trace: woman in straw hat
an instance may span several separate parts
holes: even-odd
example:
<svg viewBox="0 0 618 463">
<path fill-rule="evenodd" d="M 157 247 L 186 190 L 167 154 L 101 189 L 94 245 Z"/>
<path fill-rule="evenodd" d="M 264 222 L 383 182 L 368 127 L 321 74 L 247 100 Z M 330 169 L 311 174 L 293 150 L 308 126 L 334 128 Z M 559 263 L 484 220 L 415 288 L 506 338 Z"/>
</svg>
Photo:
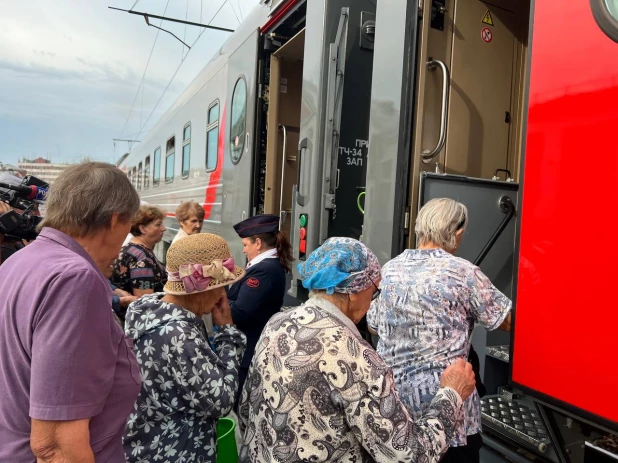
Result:
<svg viewBox="0 0 618 463">
<path fill-rule="evenodd" d="M 168 280 L 162 293 L 144 296 L 130 306 L 126 316 L 125 334 L 134 341 L 134 348 L 142 375 L 142 387 L 133 412 L 128 418 L 123 441 L 127 462 L 156 461 L 162 463 L 182 461 L 216 462 L 216 419 L 230 413 L 238 387 L 238 369 L 246 347 L 246 337 L 234 326 L 224 287 L 237 281 L 244 275 L 244 271 L 235 265 L 226 241 L 214 234 L 195 234 L 178 241 L 170 247 L 167 256 Z M 202 316 L 210 313 L 218 330 L 214 337 L 215 352 L 210 347 Z"/>
</svg>

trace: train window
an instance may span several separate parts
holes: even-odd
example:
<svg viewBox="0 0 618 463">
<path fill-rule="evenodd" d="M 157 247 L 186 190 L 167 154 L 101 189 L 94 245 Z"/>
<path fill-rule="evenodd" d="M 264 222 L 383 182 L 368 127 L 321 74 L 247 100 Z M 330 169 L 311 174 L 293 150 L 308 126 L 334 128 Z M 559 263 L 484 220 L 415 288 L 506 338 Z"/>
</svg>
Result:
<svg viewBox="0 0 618 463">
<path fill-rule="evenodd" d="M 142 177 L 143 173 L 142 164 L 141 161 L 138 165 L 137 184 L 137 190 L 140 191 L 142 186 Z"/>
<path fill-rule="evenodd" d="M 190 171 L 190 159 L 191 137 L 191 124 L 187 123 L 184 128 L 183 133 L 182 161 L 182 179 L 188 178 Z"/>
<path fill-rule="evenodd" d="M 144 185 L 144 189 L 148 189 L 149 187 L 150 173 L 150 156 L 147 156 L 145 160 L 144 167 L 144 181 L 143 179 Z"/>
<path fill-rule="evenodd" d="M 165 182 L 168 183 L 172 182 L 174 177 L 175 152 L 175 136 L 173 136 L 168 139 L 166 146 L 166 152 L 165 175 Z"/>
<path fill-rule="evenodd" d="M 172 153 L 167 155 L 166 157 L 165 174 L 165 182 L 168 183 L 172 182 L 174 177 L 174 168 L 175 154 L 173 151 Z"/>
<path fill-rule="evenodd" d="M 216 102 L 212 104 L 209 108 L 208 115 L 208 125 L 212 124 L 216 122 L 218 123 L 219 117 L 219 104 L 217 100 Z"/>
<path fill-rule="evenodd" d="M 135 166 L 132 170 L 132 184 L 135 189 L 137 186 L 137 181 L 136 168 Z"/>
<path fill-rule="evenodd" d="M 161 155 L 161 148 L 159 147 L 154 151 L 153 168 L 153 186 L 155 186 L 159 185 L 160 177 Z"/>
<path fill-rule="evenodd" d="M 236 165 L 240 160 L 245 145 L 246 129 L 247 92 L 245 79 L 242 77 L 237 80 L 232 97 L 230 140 L 230 154 L 232 162 Z"/>
<path fill-rule="evenodd" d="M 206 170 L 211 171 L 215 170 L 217 166 L 218 154 L 219 119 L 219 102 L 216 101 L 210 105 L 208 112 L 207 138 L 206 149 Z"/>
<path fill-rule="evenodd" d="M 590 0 L 590 3 L 594 18 L 601 29 L 609 38 L 618 43 L 618 0 Z"/>
<path fill-rule="evenodd" d="M 166 146 L 166 154 L 169 154 L 170 152 L 175 150 L 175 136 L 171 136 L 167 141 Z"/>
</svg>

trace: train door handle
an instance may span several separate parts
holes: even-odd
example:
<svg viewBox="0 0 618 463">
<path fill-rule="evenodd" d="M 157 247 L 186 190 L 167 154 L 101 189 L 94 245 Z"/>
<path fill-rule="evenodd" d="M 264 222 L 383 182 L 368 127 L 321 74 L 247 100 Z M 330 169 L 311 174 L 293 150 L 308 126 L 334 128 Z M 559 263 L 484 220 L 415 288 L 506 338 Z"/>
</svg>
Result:
<svg viewBox="0 0 618 463">
<path fill-rule="evenodd" d="M 280 202 L 279 206 L 280 210 L 280 221 L 279 228 L 281 229 L 285 220 L 286 215 L 284 209 L 284 186 L 285 176 L 286 158 L 287 136 L 287 126 L 280 124 L 279 128 L 283 133 L 283 145 L 281 161 L 281 174 L 280 197 Z"/>
<path fill-rule="evenodd" d="M 300 206 L 305 206 L 306 200 L 305 195 L 302 194 L 301 184 L 302 172 L 302 157 L 303 151 L 308 148 L 308 138 L 302 138 L 299 143 L 297 162 L 298 160 L 297 171 L 297 187 L 296 191 L 295 196 L 296 203 Z"/>
<path fill-rule="evenodd" d="M 428 70 L 432 71 L 437 68 L 441 68 L 442 78 L 442 97 L 441 112 L 440 133 L 437 145 L 431 150 L 423 150 L 421 153 L 421 158 L 423 163 L 429 163 L 443 148 L 446 140 L 449 102 L 450 80 L 450 74 L 448 68 L 444 62 L 439 60 L 435 60 L 430 58 L 427 63 Z"/>
<path fill-rule="evenodd" d="M 250 134 L 247 130 L 245 142 L 245 152 L 249 152 L 249 146 Z"/>
</svg>

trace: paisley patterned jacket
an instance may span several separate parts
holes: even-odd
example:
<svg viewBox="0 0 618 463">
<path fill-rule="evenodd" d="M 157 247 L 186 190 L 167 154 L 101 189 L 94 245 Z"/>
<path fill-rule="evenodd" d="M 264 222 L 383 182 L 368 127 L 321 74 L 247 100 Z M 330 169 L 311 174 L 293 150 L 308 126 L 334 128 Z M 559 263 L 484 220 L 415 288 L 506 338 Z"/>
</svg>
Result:
<svg viewBox="0 0 618 463">
<path fill-rule="evenodd" d="M 441 389 L 422 417 L 413 422 L 395 391 L 392 372 L 369 344 L 364 341 L 353 323 L 333 305 L 321 298 L 311 298 L 306 304 L 272 317 L 258 342 L 243 392 L 240 410 L 240 426 L 244 437 L 240 453 L 240 462 L 282 463 L 311 462 L 355 463 L 368 462 L 437 462 L 446 450 L 453 431 L 463 420 L 463 404 L 459 395 L 450 388 Z"/>
</svg>

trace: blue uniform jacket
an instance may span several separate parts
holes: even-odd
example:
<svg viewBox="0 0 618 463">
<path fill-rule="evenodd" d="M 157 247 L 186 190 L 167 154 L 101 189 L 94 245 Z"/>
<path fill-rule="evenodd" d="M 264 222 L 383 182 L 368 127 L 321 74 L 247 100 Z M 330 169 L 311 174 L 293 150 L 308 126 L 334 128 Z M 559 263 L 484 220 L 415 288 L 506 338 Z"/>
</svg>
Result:
<svg viewBox="0 0 618 463">
<path fill-rule="evenodd" d="M 279 312 L 283 304 L 286 286 L 286 277 L 284 269 L 276 257 L 264 260 L 248 269 L 243 279 L 233 285 L 228 290 L 228 297 L 234 323 L 247 337 L 247 347 L 240 368 L 249 368 L 257 342 L 267 322 L 275 313 Z"/>
</svg>

